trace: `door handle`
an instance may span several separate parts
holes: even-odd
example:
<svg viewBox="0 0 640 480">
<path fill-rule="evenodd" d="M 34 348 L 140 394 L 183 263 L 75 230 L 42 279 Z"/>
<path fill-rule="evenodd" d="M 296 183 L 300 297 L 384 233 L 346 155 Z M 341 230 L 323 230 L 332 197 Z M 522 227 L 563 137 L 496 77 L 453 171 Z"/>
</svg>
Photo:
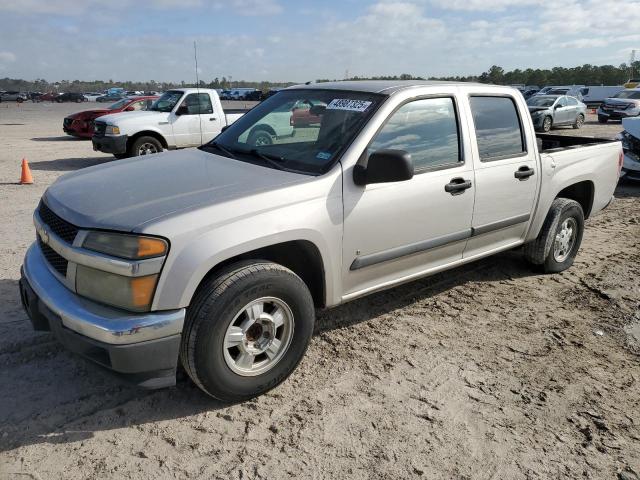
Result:
<svg viewBox="0 0 640 480">
<path fill-rule="evenodd" d="M 533 176 L 535 172 L 533 168 L 530 168 L 526 166 L 522 166 L 514 173 L 514 177 L 520 180 L 521 181 L 527 180 L 529 177 Z"/>
<path fill-rule="evenodd" d="M 444 188 L 446 192 L 450 193 L 453 195 L 458 195 L 464 193 L 465 190 L 471 188 L 472 184 L 471 180 L 466 180 L 460 177 L 456 177 L 451 180 L 450 183 L 446 184 Z"/>
<path fill-rule="evenodd" d="M 209 120 L 212 121 L 216 121 L 216 118 L 214 117 L 210 117 Z"/>
</svg>

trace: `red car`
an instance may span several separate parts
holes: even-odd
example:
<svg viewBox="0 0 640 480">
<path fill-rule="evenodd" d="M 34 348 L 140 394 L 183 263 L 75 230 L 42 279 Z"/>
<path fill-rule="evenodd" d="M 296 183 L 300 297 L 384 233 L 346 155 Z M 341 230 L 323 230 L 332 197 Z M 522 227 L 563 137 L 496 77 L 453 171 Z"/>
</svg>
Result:
<svg viewBox="0 0 640 480">
<path fill-rule="evenodd" d="M 133 111 L 147 110 L 158 97 L 156 96 L 141 96 L 139 97 L 131 97 L 125 98 L 103 109 L 98 109 L 83 111 L 67 116 L 63 121 L 63 129 L 65 133 L 76 137 L 89 139 L 93 136 L 94 130 L 94 120 L 98 117 L 109 114 Z"/>
<path fill-rule="evenodd" d="M 302 128 L 320 124 L 322 120 L 322 107 L 326 107 L 326 104 L 322 103 L 315 103 L 309 100 L 304 100 L 306 101 L 299 102 L 294 105 L 290 121 L 291 126 L 295 128 Z M 320 107 L 315 109 L 312 107 Z"/>
</svg>

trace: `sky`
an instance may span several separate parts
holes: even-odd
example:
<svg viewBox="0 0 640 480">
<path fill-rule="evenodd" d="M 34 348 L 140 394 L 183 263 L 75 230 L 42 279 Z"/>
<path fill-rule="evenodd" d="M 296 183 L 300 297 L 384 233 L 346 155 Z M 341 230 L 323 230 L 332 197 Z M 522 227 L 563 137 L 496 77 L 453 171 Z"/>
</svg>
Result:
<svg viewBox="0 0 640 480">
<path fill-rule="evenodd" d="M 321 78 L 338 79 L 348 76 L 397 75 L 442 76 L 480 74 L 496 63 L 506 69 L 609 64 L 618 65 L 628 61 L 632 49 L 640 49 L 640 0 L 218 0 L 0 0 L 0 77 L 49 80 L 194 81 L 193 41 L 198 45 L 199 78 L 208 81 L 221 76 L 232 79 L 304 82 Z"/>
</svg>

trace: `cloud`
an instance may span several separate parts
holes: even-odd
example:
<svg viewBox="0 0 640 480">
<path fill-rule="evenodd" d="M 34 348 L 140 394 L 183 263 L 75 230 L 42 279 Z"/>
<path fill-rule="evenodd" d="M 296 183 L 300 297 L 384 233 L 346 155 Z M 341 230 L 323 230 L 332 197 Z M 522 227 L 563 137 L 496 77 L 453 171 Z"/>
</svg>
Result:
<svg viewBox="0 0 640 480">
<path fill-rule="evenodd" d="M 15 62 L 17 56 L 13 53 L 8 51 L 0 51 L 0 63 L 4 63 Z"/>
<path fill-rule="evenodd" d="M 431 4 L 437 8 L 449 10 L 470 11 L 502 11 L 508 8 L 515 7 L 526 7 L 534 5 L 543 5 L 545 0 L 431 0 Z"/>
</svg>

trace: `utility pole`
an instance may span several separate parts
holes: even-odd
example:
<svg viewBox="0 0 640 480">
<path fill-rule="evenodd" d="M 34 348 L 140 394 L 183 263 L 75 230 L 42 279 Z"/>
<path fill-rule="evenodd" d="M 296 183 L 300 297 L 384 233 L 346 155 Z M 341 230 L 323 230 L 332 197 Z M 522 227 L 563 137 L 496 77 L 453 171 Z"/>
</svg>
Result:
<svg viewBox="0 0 640 480">
<path fill-rule="evenodd" d="M 634 64 L 636 60 L 636 51 L 634 48 L 631 52 L 630 61 L 630 79 L 633 79 L 635 73 Z"/>
</svg>

